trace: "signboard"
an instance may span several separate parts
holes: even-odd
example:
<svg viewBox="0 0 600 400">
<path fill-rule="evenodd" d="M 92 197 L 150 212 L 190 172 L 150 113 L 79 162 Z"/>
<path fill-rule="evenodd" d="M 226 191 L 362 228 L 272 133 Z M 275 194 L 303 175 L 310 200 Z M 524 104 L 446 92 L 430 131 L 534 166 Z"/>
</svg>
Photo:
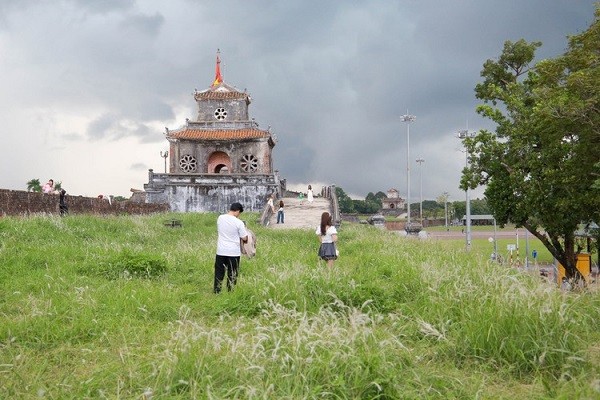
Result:
<svg viewBox="0 0 600 400">
<path fill-rule="evenodd" d="M 507 250 L 510 251 L 515 251 L 516 249 L 516 244 L 508 244 L 507 246 Z"/>
</svg>

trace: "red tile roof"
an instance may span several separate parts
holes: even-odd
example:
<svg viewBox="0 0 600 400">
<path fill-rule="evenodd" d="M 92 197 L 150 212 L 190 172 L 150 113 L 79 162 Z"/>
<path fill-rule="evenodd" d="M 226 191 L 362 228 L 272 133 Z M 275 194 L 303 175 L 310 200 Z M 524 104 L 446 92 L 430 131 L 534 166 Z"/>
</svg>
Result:
<svg viewBox="0 0 600 400">
<path fill-rule="evenodd" d="M 167 135 L 168 138 L 183 139 L 210 140 L 250 139 L 259 138 L 268 138 L 271 136 L 269 132 L 257 129 L 253 129 L 245 129 L 223 130 L 225 129 L 213 130 L 185 129 L 178 131 L 170 131 Z"/>
</svg>

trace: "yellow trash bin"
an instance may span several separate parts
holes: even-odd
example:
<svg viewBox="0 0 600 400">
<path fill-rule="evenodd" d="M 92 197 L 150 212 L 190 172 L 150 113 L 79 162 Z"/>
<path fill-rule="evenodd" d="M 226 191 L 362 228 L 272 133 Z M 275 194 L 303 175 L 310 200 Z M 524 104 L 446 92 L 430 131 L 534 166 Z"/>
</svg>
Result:
<svg viewBox="0 0 600 400">
<path fill-rule="evenodd" d="M 581 273 L 587 283 L 591 276 L 591 254 L 585 253 L 580 253 L 576 255 L 576 266 L 577 270 Z M 557 284 L 561 284 L 563 279 L 566 275 L 566 271 L 562 264 L 558 262 L 558 267 Z"/>
</svg>

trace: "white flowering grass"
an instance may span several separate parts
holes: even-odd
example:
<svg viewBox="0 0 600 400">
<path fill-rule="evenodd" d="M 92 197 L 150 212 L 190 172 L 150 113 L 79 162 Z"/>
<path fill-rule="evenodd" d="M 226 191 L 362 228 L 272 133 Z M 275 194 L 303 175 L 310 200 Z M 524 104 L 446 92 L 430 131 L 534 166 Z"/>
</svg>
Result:
<svg viewBox="0 0 600 400">
<path fill-rule="evenodd" d="M 141 217 L 44 216 L 0 219 L 0 398 L 79 399 L 83 398 L 208 399 L 238 398 L 259 399 L 301 399 L 594 398 L 600 397 L 599 302 L 598 290 L 565 293 L 535 276 L 487 262 L 487 254 L 457 250 L 452 245 L 411 240 L 366 226 L 346 224 L 339 230 L 341 256 L 330 270 L 316 258 L 317 242 L 313 231 L 271 230 L 255 225 L 252 214 L 243 215 L 258 237 L 258 257 L 243 260 L 238 284 L 234 292 L 212 295 L 216 215 L 182 214 L 183 228 L 167 228 L 162 224 L 171 214 Z M 124 271 L 140 266 L 150 268 L 149 273 L 135 276 Z"/>
</svg>

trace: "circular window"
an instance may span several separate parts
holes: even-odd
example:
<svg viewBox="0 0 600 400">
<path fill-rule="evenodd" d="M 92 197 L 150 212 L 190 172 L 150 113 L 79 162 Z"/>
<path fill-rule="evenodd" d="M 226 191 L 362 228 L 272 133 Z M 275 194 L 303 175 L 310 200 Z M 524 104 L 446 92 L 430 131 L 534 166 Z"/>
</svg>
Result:
<svg viewBox="0 0 600 400">
<path fill-rule="evenodd" d="M 185 155 L 180 158 L 179 165 L 182 171 L 190 173 L 196 171 L 197 167 L 197 162 L 195 158 L 193 156 L 189 155 Z"/>
<path fill-rule="evenodd" d="M 249 154 L 242 156 L 241 163 L 241 169 L 245 172 L 254 172 L 257 170 L 258 166 L 258 159 L 253 155 Z"/>
<path fill-rule="evenodd" d="M 215 118 L 218 120 L 222 120 L 226 119 L 227 115 L 227 110 L 226 112 L 225 108 L 217 108 L 214 113 Z"/>
</svg>

